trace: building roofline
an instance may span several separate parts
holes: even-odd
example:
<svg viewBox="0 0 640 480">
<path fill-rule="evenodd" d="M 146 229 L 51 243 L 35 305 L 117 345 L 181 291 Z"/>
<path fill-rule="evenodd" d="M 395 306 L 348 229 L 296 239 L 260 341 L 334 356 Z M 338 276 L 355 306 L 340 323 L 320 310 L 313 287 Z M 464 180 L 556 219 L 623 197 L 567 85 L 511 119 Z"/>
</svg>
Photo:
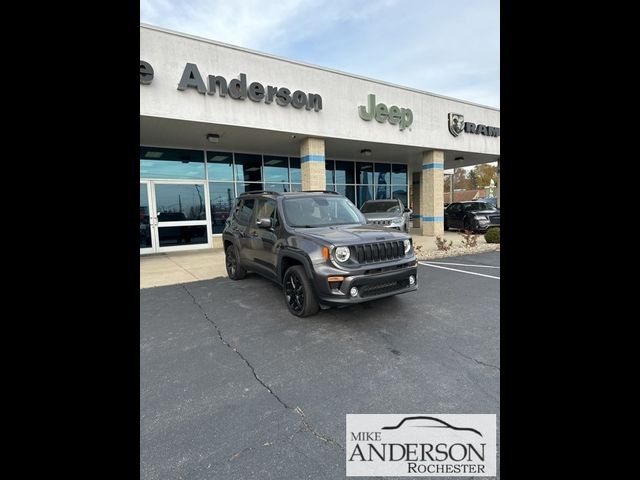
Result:
<svg viewBox="0 0 640 480">
<path fill-rule="evenodd" d="M 331 73 L 371 82 L 390 87 L 397 88 L 417 93 L 466 104 L 477 107 L 493 110 L 500 112 L 499 108 L 493 107 L 434 93 L 410 87 L 395 84 L 388 82 L 337 70 L 317 65 L 294 60 L 238 46 L 202 37 L 155 26 L 141 22 L 140 27 L 165 33 L 216 45 L 273 59 L 293 64 L 325 71 Z"/>
</svg>

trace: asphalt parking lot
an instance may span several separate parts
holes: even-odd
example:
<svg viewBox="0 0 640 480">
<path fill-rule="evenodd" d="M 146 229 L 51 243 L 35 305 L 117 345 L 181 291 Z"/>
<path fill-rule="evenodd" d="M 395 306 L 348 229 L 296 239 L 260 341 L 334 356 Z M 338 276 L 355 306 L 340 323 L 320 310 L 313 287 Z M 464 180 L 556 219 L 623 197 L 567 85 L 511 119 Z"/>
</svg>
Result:
<svg viewBox="0 0 640 480">
<path fill-rule="evenodd" d="M 350 307 L 320 311 L 317 315 L 302 320 L 288 313 L 279 287 L 255 274 L 237 282 L 222 278 L 141 290 L 140 349 L 140 479 L 345 479 L 345 414 L 350 413 L 496 413 L 499 421 L 500 394 L 499 323 L 499 251 L 421 262 L 418 273 L 419 291 Z"/>
</svg>

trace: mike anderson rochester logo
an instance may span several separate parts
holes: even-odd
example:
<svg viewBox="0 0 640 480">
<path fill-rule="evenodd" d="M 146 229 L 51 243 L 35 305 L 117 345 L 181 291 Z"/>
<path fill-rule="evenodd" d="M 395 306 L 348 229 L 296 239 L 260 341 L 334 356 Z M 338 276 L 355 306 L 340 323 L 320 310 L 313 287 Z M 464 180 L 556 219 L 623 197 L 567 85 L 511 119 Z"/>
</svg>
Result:
<svg viewBox="0 0 640 480">
<path fill-rule="evenodd" d="M 478 476 L 487 477 L 496 475 L 496 414 L 474 414 L 428 415 L 348 414 L 346 421 L 347 436 L 346 443 L 346 476 Z"/>
<path fill-rule="evenodd" d="M 450 133 L 455 137 L 459 136 L 462 132 L 486 135 L 484 136 L 498 137 L 500 134 L 500 128 L 498 127 L 488 126 L 464 121 L 464 116 L 456 113 L 448 113 L 448 125 Z"/>
</svg>

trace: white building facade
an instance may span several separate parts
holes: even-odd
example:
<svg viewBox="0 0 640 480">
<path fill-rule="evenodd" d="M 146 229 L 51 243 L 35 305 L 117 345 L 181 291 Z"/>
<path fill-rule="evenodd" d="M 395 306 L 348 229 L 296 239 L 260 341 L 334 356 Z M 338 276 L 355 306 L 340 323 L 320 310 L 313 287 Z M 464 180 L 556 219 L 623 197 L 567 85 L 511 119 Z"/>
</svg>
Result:
<svg viewBox="0 0 640 480">
<path fill-rule="evenodd" d="M 141 254 L 197 248 L 210 248 L 216 244 L 236 195 L 248 190 L 297 191 L 308 190 L 337 190 L 359 207 L 370 198 L 399 198 L 414 211 L 414 226 L 427 236 L 443 233 L 443 170 L 500 160 L 500 110 L 282 58 L 142 24 L 140 28 L 140 182 Z"/>
</svg>

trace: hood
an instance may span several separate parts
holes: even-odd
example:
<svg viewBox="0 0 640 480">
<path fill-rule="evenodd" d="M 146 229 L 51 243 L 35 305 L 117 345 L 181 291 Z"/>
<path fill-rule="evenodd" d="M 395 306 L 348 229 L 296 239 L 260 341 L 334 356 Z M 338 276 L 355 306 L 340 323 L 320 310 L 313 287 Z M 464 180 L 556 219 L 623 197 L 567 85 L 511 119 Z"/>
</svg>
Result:
<svg viewBox="0 0 640 480">
<path fill-rule="evenodd" d="M 312 228 L 295 228 L 296 234 L 305 237 L 324 243 L 329 242 L 334 245 L 341 246 L 388 241 L 393 241 L 409 239 L 409 235 L 380 226 L 368 225 L 359 225 L 341 226 L 335 226 Z"/>
<path fill-rule="evenodd" d="M 370 213 L 363 213 L 363 214 L 367 220 L 390 220 L 396 218 L 402 219 L 403 213 L 377 212 L 372 212 Z"/>
</svg>

